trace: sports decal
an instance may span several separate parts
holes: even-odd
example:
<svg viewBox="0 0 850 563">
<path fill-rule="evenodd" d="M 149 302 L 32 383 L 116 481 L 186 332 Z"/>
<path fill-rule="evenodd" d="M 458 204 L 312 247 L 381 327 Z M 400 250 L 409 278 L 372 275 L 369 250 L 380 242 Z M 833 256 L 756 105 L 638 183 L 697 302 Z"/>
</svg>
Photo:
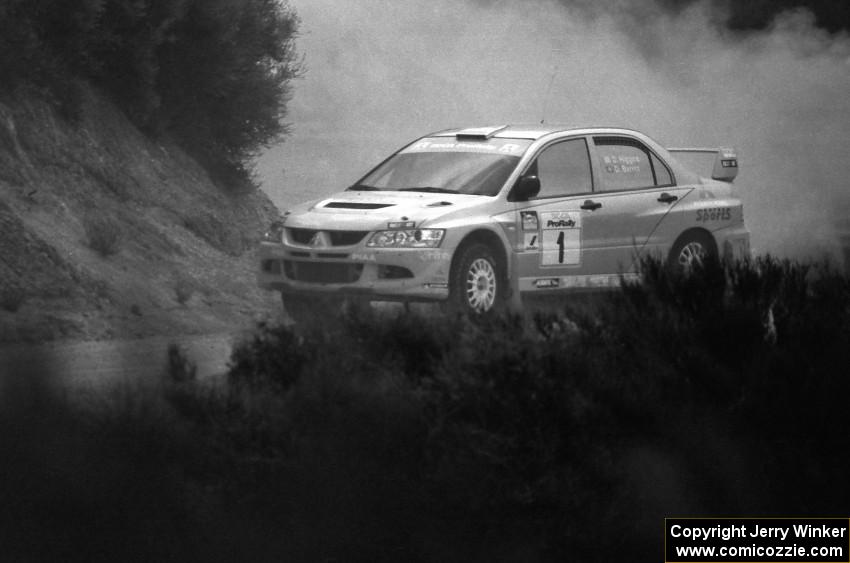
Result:
<svg viewBox="0 0 850 563">
<path fill-rule="evenodd" d="M 731 220 L 731 208 L 727 207 L 719 207 L 721 208 L 699 209 L 696 213 L 696 222 L 721 221 L 727 221 Z"/>
<path fill-rule="evenodd" d="M 540 212 L 540 236 L 539 245 L 541 252 L 541 266 L 576 265 L 580 264 L 581 258 L 581 224 L 582 216 L 579 211 Z"/>
</svg>

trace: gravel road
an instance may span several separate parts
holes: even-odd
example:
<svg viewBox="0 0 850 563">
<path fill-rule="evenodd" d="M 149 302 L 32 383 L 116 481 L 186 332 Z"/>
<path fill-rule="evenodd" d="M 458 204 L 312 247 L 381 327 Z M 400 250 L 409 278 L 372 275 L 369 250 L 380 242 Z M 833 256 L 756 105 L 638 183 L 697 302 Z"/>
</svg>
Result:
<svg viewBox="0 0 850 563">
<path fill-rule="evenodd" d="M 168 345 L 173 342 L 177 343 L 197 366 L 197 377 L 210 377 L 224 372 L 234 343 L 238 340 L 239 334 L 226 333 L 210 335 L 169 337 L 157 337 L 141 339 L 73 342 L 62 341 L 39 344 L 0 346 L 0 374 L 5 376 L 17 373 L 37 371 L 50 375 L 52 380 L 64 386 L 98 386 L 106 383 L 139 380 L 152 380 L 164 376 Z"/>
</svg>

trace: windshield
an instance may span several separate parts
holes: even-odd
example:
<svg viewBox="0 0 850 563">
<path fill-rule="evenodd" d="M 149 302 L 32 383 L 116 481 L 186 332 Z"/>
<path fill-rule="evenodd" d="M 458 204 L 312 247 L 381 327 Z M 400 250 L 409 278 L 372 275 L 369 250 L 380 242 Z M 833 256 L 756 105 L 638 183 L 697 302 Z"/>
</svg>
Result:
<svg viewBox="0 0 850 563">
<path fill-rule="evenodd" d="M 501 139 L 458 141 L 453 137 L 434 137 L 420 140 L 396 154 L 375 169 L 350 189 L 416 191 L 444 193 L 457 193 L 492 196 L 497 194 L 519 162 L 521 156 L 531 142 L 525 140 Z"/>
</svg>

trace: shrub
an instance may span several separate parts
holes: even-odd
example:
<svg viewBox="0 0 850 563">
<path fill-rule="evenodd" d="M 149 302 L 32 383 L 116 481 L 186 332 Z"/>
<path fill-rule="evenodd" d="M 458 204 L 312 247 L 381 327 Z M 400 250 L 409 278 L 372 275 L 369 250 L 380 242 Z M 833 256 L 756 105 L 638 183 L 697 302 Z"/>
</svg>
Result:
<svg viewBox="0 0 850 563">
<path fill-rule="evenodd" d="M 255 333 L 246 340 L 234 347 L 228 366 L 228 380 L 232 385 L 267 388 L 275 392 L 282 392 L 288 390 L 301 377 L 302 371 L 317 351 L 311 343 L 285 326 L 275 326 L 261 323 Z"/>
<path fill-rule="evenodd" d="M 87 240 L 87 245 L 101 255 L 107 257 L 116 254 L 120 249 L 123 237 L 123 228 L 119 222 L 107 216 L 90 216 L 84 219 L 84 224 Z"/>
<path fill-rule="evenodd" d="M 294 12 L 281 0 L 168 0 L 157 2 L 131 0 L 59 2 L 52 0 L 4 0 L 0 5 L 0 85 L 12 89 L 21 83 L 34 83 L 54 97 L 70 116 L 79 104 L 78 78 L 93 81 L 109 94 L 135 123 L 153 134 L 171 133 L 220 179 L 244 182 L 250 179 L 248 160 L 260 149 L 287 131 L 284 124 L 290 81 L 300 73 L 300 63 L 293 48 L 298 22 Z"/>
<path fill-rule="evenodd" d="M 166 372 L 171 381 L 178 382 L 185 382 L 196 380 L 197 365 L 188 358 L 182 348 L 177 343 L 169 343 L 167 350 L 167 359 Z"/>
<path fill-rule="evenodd" d="M 340 327 L 335 337 L 340 342 L 344 342 L 351 355 L 360 358 L 371 366 L 391 370 L 414 381 L 433 376 L 446 354 L 457 346 L 457 338 L 463 331 L 468 319 L 443 315 L 427 317 L 413 313 L 390 316 L 382 316 L 370 307 L 353 306 L 346 309 L 340 319 Z"/>
<path fill-rule="evenodd" d="M 215 216 L 211 214 L 194 214 L 183 218 L 183 224 L 185 228 L 209 244 L 214 248 L 232 255 L 238 256 L 243 251 L 241 240 L 233 228 L 225 224 Z"/>
<path fill-rule="evenodd" d="M 149 508 L 157 479 L 179 484 L 161 490 L 181 534 L 209 530 L 209 518 L 232 538 L 231 552 L 262 544 L 273 561 L 285 554 L 295 560 L 533 560 L 537 561 L 648 559 L 659 550 L 658 521 L 671 514 L 698 513 L 785 515 L 790 505 L 815 513 L 841 513 L 850 499 L 847 459 L 846 401 L 850 383 L 843 373 L 850 360 L 850 282 L 827 266 L 801 264 L 764 257 L 750 261 L 708 265 L 690 277 L 673 275 L 648 262 L 642 280 L 600 300 L 596 309 L 548 310 L 534 316 L 505 314 L 473 318 L 438 315 L 385 315 L 353 308 L 322 326 L 299 332 L 266 323 L 233 349 L 226 381 L 193 380 L 194 369 L 177 346 L 169 347 L 166 400 L 174 412 L 136 404 L 139 394 L 128 394 L 127 417 L 113 417 L 106 426 L 125 474 L 115 487 L 142 491 L 132 502 Z M 50 432 L 69 430 L 15 397 L 8 404 Z M 10 523 L 19 526 L 18 512 L 33 518 L 30 487 L 13 508 Z M 86 496 L 93 515 L 114 498 Z M 26 437 L 10 459 L 24 459 L 34 441 Z M 79 452 L 79 439 L 62 437 L 69 453 Z M 183 544 L 189 557 L 206 542 Z M 47 402 L 44 413 L 56 417 L 62 410 Z M 44 506 L 55 509 L 54 494 L 43 494 Z M 599 542 L 599 529 L 616 530 Z M 635 516 L 624 527 L 623 514 Z M 137 514 L 128 503 L 121 511 Z"/>
<path fill-rule="evenodd" d="M 179 304 L 184 305 L 191 299 L 195 291 L 196 285 L 193 280 L 186 277 L 180 277 L 175 284 L 174 288 L 176 300 Z"/>
<path fill-rule="evenodd" d="M 3 286 L 0 290 L 0 307 L 7 311 L 12 313 L 17 312 L 26 300 L 26 292 L 21 288 L 14 286 Z"/>
<path fill-rule="evenodd" d="M 159 116 L 162 126 L 174 132 L 196 157 L 220 177 L 237 176 L 247 180 L 249 173 L 244 163 L 260 148 L 275 140 L 286 131 L 284 124 L 290 81 L 300 73 L 300 64 L 295 54 L 293 40 L 297 27 L 297 19 L 288 6 L 276 0 L 193 0 L 185 3 L 185 11 L 171 29 L 173 41 L 163 43 L 159 52 L 158 92 L 163 103 Z"/>
</svg>

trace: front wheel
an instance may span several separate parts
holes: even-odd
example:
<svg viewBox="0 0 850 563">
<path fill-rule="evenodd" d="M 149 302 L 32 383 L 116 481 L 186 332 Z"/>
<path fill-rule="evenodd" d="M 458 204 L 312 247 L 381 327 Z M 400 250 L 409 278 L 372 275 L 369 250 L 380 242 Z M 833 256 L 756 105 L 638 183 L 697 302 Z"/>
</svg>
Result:
<svg viewBox="0 0 850 563">
<path fill-rule="evenodd" d="M 499 307 L 504 300 L 506 285 L 499 263 L 490 247 L 479 243 L 475 243 L 462 249 L 452 269 L 450 277 L 450 286 L 449 305 L 454 309 L 469 313 L 486 313 Z"/>
</svg>

